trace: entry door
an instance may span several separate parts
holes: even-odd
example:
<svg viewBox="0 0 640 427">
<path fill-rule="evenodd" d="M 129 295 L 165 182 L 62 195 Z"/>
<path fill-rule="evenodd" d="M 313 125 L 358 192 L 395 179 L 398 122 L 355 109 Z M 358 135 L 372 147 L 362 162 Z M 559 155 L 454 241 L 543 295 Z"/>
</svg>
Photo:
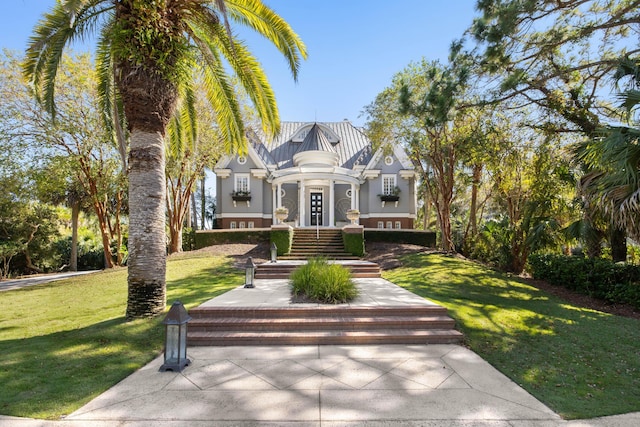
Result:
<svg viewBox="0 0 640 427">
<path fill-rule="evenodd" d="M 311 217 L 311 225 L 315 225 L 322 226 L 323 208 L 323 197 L 322 193 L 311 193 L 310 196 L 311 196 L 310 205 L 311 207 L 310 211 Z"/>
</svg>

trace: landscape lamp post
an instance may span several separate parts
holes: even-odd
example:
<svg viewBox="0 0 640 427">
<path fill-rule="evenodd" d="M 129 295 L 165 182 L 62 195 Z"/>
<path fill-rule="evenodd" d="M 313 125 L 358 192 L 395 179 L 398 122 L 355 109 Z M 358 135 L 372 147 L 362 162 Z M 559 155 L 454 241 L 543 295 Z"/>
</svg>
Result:
<svg viewBox="0 0 640 427">
<path fill-rule="evenodd" d="M 245 283 L 244 287 L 247 288 L 254 288 L 254 278 L 255 274 L 256 266 L 251 257 L 249 257 L 245 266 Z"/>
<path fill-rule="evenodd" d="M 187 324 L 191 319 L 181 301 L 175 301 L 172 305 L 170 309 L 162 323 L 165 325 L 165 338 L 164 363 L 160 368 L 161 372 L 167 371 L 180 372 L 183 368 L 191 363 L 186 354 L 187 328 Z"/>
<path fill-rule="evenodd" d="M 270 251 L 270 255 L 271 263 L 276 263 L 277 261 L 277 247 L 275 243 L 272 243 L 271 246 Z"/>
</svg>

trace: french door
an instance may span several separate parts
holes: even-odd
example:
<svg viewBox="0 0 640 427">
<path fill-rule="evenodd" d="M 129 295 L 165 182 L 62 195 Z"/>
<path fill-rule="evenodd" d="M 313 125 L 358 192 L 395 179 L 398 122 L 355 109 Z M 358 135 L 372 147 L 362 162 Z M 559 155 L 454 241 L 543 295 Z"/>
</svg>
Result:
<svg viewBox="0 0 640 427">
<path fill-rule="evenodd" d="M 311 197 L 310 202 L 311 225 L 315 226 L 316 225 L 320 226 L 324 224 L 322 223 L 323 213 L 323 193 L 316 193 L 312 192 L 309 197 Z"/>
</svg>

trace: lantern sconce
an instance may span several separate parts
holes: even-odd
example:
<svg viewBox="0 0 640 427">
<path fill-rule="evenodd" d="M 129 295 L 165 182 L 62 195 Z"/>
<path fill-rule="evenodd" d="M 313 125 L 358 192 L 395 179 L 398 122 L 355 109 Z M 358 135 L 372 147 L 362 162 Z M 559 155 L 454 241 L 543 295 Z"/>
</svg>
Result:
<svg viewBox="0 0 640 427">
<path fill-rule="evenodd" d="M 275 243 L 273 243 L 271 244 L 270 253 L 270 257 L 271 263 L 276 263 L 277 261 L 277 251 L 278 249 Z"/>
<path fill-rule="evenodd" d="M 192 362 L 187 358 L 186 350 L 187 344 L 187 324 L 191 319 L 184 306 L 180 301 L 175 301 L 171 307 L 162 323 L 165 325 L 165 338 L 164 363 L 160 368 L 161 372 L 170 371 L 177 372 L 181 371 Z"/>
<path fill-rule="evenodd" d="M 254 281 L 256 266 L 251 257 L 249 257 L 245 266 L 245 283 L 244 288 L 254 288 Z"/>
</svg>

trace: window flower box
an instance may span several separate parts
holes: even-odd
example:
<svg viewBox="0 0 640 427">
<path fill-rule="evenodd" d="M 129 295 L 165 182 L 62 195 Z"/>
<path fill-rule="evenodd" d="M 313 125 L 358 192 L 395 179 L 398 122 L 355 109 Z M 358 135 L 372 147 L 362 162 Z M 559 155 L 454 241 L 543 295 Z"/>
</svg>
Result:
<svg viewBox="0 0 640 427">
<path fill-rule="evenodd" d="M 247 203 L 247 206 L 250 206 L 251 196 L 250 192 L 246 191 L 235 191 L 231 193 L 231 195 L 233 202 L 235 208 L 236 206 L 236 202 L 240 201 L 242 202 L 243 201 Z"/>
</svg>

